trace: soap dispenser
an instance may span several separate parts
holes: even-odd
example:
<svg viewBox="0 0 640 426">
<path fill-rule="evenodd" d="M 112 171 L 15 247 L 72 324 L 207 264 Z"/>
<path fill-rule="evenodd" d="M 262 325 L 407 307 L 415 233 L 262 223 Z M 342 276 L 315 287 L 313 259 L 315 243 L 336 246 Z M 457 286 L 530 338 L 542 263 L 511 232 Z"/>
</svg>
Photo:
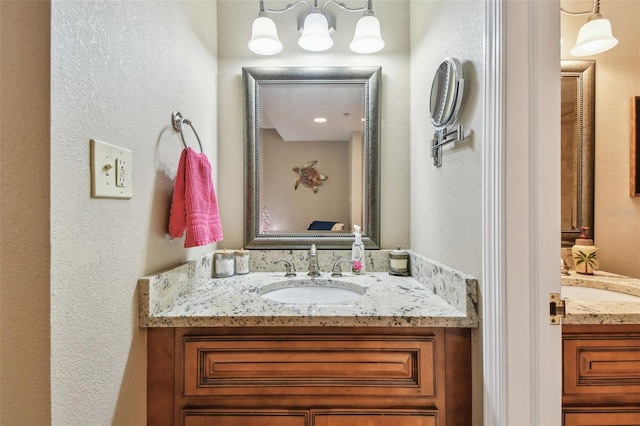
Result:
<svg viewBox="0 0 640 426">
<path fill-rule="evenodd" d="M 598 247 L 594 246 L 593 240 L 587 234 L 588 227 L 581 227 L 581 234 L 575 241 L 575 243 L 572 247 L 572 255 L 574 262 L 574 266 L 577 273 L 592 275 L 594 270 L 599 269 L 599 264 L 597 254 Z"/>
<path fill-rule="evenodd" d="M 355 239 L 352 245 L 352 274 L 363 274 L 366 272 L 365 257 L 365 248 L 360 232 L 360 226 L 354 224 L 354 237 Z"/>
</svg>

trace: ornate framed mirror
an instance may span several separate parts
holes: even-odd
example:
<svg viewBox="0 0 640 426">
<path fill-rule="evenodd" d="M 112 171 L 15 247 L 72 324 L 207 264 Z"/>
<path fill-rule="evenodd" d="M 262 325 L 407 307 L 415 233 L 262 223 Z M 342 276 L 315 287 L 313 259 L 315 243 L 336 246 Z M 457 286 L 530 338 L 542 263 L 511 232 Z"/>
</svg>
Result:
<svg viewBox="0 0 640 426">
<path fill-rule="evenodd" d="M 380 151 L 380 67 L 340 67 L 336 68 L 243 68 L 244 135 L 245 173 L 244 190 L 245 214 L 244 247 L 251 249 L 287 248 L 304 250 L 314 244 L 321 249 L 348 249 L 353 242 L 353 225 L 361 225 L 363 241 L 368 248 L 379 249 Z"/>
<path fill-rule="evenodd" d="M 561 66 L 561 242 L 562 246 L 571 246 L 579 235 L 582 227 L 589 227 L 588 236 L 593 239 L 594 215 L 594 171 L 595 149 L 595 61 L 562 61 Z"/>
</svg>

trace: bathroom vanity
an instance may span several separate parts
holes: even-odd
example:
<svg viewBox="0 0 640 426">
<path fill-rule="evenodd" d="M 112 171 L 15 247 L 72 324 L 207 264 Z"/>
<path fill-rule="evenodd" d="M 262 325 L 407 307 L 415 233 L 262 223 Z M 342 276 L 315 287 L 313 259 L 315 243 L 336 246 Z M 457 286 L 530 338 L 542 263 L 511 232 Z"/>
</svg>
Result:
<svg viewBox="0 0 640 426">
<path fill-rule="evenodd" d="M 325 304 L 277 302 L 263 297 L 265 285 L 270 289 L 289 286 L 298 281 L 309 281 L 303 266 L 305 254 L 287 250 L 282 253 L 252 252 L 252 271 L 249 275 L 218 279 L 211 278 L 210 256 L 139 280 L 141 326 L 147 327 L 148 347 L 148 425 L 274 425 L 297 426 L 388 425 L 407 426 L 471 424 L 471 329 L 477 326 L 477 281 L 410 252 L 412 278 L 388 275 L 388 252 L 368 252 L 368 274 L 360 276 L 331 277 L 323 273 L 324 285 L 364 288 L 362 296 L 350 301 Z M 298 277 L 285 277 L 283 271 L 264 270 L 273 265 L 273 260 L 285 254 L 297 265 Z M 320 266 L 322 271 L 346 253 L 322 252 Z"/>
<path fill-rule="evenodd" d="M 571 275 L 562 277 L 563 293 L 568 295 L 565 301 L 565 316 L 562 321 L 563 373 L 563 420 L 565 426 L 582 425 L 623 425 L 640 424 L 640 280 L 597 271 L 592 276 L 575 274 L 572 270 Z"/>
</svg>

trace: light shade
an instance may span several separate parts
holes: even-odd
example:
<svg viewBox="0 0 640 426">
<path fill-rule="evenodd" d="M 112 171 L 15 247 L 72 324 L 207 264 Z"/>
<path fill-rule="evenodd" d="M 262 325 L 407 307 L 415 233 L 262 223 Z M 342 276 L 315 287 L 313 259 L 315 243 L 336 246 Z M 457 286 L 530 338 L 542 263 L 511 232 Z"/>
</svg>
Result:
<svg viewBox="0 0 640 426">
<path fill-rule="evenodd" d="M 609 20 L 603 18 L 599 15 L 593 15 L 589 21 L 582 26 L 579 32 L 575 46 L 570 51 L 571 55 L 579 57 L 594 55 L 608 50 L 614 47 L 618 44 L 618 40 L 612 35 L 611 25 Z"/>
<path fill-rule="evenodd" d="M 324 51 L 330 49 L 333 45 L 333 41 L 329 34 L 329 26 L 327 18 L 321 12 L 312 12 L 307 15 L 304 21 L 302 34 L 298 41 L 299 46 L 308 51 Z"/>
<path fill-rule="evenodd" d="M 254 20 L 252 28 L 252 37 L 248 44 L 248 48 L 254 53 L 262 55 L 271 55 L 279 53 L 283 49 L 283 45 L 278 37 L 276 26 L 272 19 L 265 16 L 260 16 Z"/>
<path fill-rule="evenodd" d="M 377 18 L 371 14 L 372 15 L 365 15 L 358 20 L 353 40 L 350 44 L 350 48 L 353 52 L 366 54 L 374 53 L 384 48 L 385 44 L 381 36 L 379 22 Z"/>
</svg>

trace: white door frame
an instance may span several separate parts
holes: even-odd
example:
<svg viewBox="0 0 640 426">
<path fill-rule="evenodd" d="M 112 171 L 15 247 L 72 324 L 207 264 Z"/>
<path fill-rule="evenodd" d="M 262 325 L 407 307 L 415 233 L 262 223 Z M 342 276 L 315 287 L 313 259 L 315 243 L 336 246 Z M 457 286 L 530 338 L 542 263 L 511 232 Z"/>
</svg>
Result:
<svg viewBox="0 0 640 426">
<path fill-rule="evenodd" d="M 560 137 L 560 0 L 485 0 L 487 24 L 485 36 L 485 133 L 483 139 L 483 274 L 481 282 L 481 304 L 483 359 L 483 419 L 486 426 L 561 425 L 561 354 L 560 327 L 548 325 L 548 293 L 560 291 L 560 235 L 559 215 Z"/>
</svg>

